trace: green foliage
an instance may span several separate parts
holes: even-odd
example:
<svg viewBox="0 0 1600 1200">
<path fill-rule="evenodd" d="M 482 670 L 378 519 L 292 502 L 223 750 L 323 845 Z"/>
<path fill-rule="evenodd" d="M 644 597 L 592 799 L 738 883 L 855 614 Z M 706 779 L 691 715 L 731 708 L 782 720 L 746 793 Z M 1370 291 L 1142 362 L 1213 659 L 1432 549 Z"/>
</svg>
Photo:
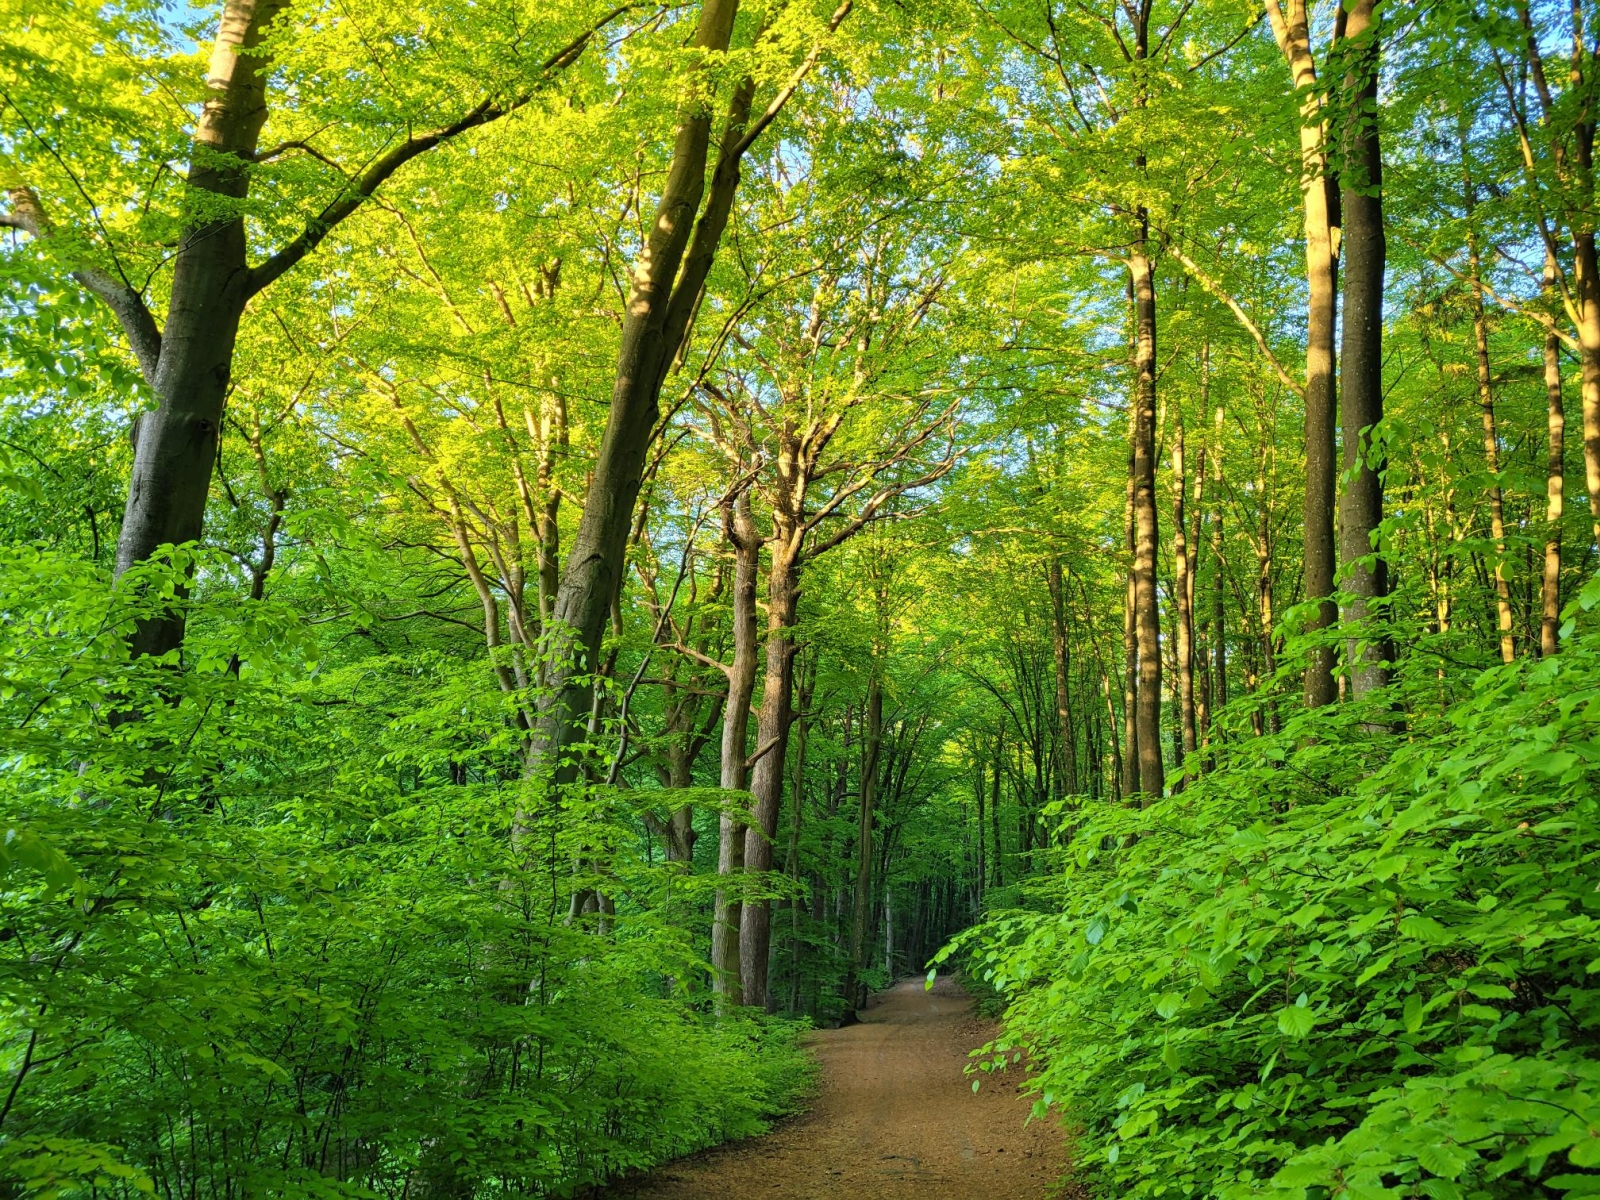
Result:
<svg viewBox="0 0 1600 1200">
<path fill-rule="evenodd" d="M 186 671 L 128 660 L 123 638 L 133 617 L 173 597 L 190 558 L 140 569 L 112 590 L 88 568 L 34 549 L 0 554 L 0 652 L 9 667 L 0 698 L 0 824 L 4 824 L 0 997 L 10 1029 L 1 1173 L 36 1195 L 399 1195 L 405 1192 L 558 1195 L 714 1142 L 757 1132 L 803 1089 L 807 1070 L 791 1025 L 757 1016 L 709 1017 L 686 990 L 701 970 L 682 933 L 651 916 L 669 876 L 620 849 L 588 858 L 627 897 L 607 931 L 567 918 L 573 844 L 604 845 L 611 836 L 582 800 L 522 815 L 533 833 L 519 843 L 508 832 L 530 790 L 490 738 L 474 739 L 465 774 L 447 770 L 447 742 L 499 720 L 497 694 L 447 660 L 368 658 L 356 666 L 327 661 L 287 605 L 193 605 Z"/>
<path fill-rule="evenodd" d="M 1004 1036 L 980 1053 L 991 1070 L 1022 1049 L 1035 1069 L 1029 1086 L 1083 1127 L 1077 1157 L 1104 1196 L 1484 1197 L 1593 1194 L 1600 1186 L 1600 1065 L 1597 1060 L 1600 883 L 1595 772 L 1600 763 L 1600 634 L 1577 635 L 1557 658 L 1483 671 L 1465 698 L 1447 707 L 1412 704 L 1408 733 L 1386 732 L 1393 715 L 1353 706 L 1302 716 L 1277 735 L 1228 746 L 1213 772 L 1145 810 L 1098 806 L 1055 871 L 1032 890 L 1032 910 L 1001 913 L 958 944 L 1009 999 Z"/>
</svg>

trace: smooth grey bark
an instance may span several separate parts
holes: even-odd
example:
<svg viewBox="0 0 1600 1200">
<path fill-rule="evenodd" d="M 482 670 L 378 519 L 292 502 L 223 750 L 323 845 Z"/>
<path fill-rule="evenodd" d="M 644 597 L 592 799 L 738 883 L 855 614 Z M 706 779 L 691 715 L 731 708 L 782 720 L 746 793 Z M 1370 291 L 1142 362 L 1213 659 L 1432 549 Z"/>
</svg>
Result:
<svg viewBox="0 0 1600 1200">
<path fill-rule="evenodd" d="M 134 428 L 134 461 L 115 563 L 118 578 L 164 546 L 200 539 L 241 318 L 248 301 L 316 249 L 336 225 L 358 209 L 406 162 L 461 133 L 493 121 L 528 102 L 533 92 L 505 101 L 484 100 L 454 123 L 405 139 L 370 163 L 286 245 L 254 267 L 249 266 L 242 211 L 267 114 L 266 85 L 270 64 L 261 48 L 267 26 L 287 7 L 287 0 L 226 0 L 208 65 L 205 100 L 191 140 L 185 204 L 206 217 L 192 221 L 179 237 L 164 325 L 159 329 L 142 295 L 125 280 L 91 267 L 71 273 L 117 317 L 157 406 L 139 417 Z M 184 631 L 182 611 L 174 609 L 140 622 L 130 641 L 135 655 L 159 655 L 180 647 Z M 48 238 L 52 229 L 36 195 L 23 186 L 10 189 L 11 211 L 0 215 L 0 225 Z M 626 4 L 611 11 L 542 63 L 545 78 L 576 62 L 597 32 L 629 8 Z"/>
<path fill-rule="evenodd" d="M 1309 289 L 1305 389 L 1304 587 L 1307 600 L 1319 602 L 1308 629 L 1330 628 L 1338 619 L 1332 597 L 1335 582 L 1336 422 L 1338 413 L 1335 353 L 1338 253 L 1334 230 L 1338 227 L 1338 192 L 1328 169 L 1324 104 L 1311 45 L 1310 17 L 1306 0 L 1267 0 L 1266 7 L 1276 40 L 1287 63 L 1300 111 L 1300 180 L 1303 201 L 1305 256 Z M 1304 675 L 1305 701 L 1312 708 L 1337 700 L 1332 646 L 1314 649 Z"/>
<path fill-rule="evenodd" d="M 1379 41 L 1374 19 L 1375 0 L 1356 0 L 1346 15 L 1343 43 L 1346 66 L 1340 206 L 1343 220 L 1344 300 L 1340 401 L 1345 489 L 1340 505 L 1340 536 L 1345 589 L 1352 597 L 1346 615 L 1353 622 L 1365 621 L 1389 593 L 1387 562 L 1373 542 L 1383 518 L 1382 465 L 1371 462 L 1370 435 L 1383 417 L 1382 356 L 1383 297 L 1386 260 L 1378 106 Z M 1369 638 L 1349 644 L 1351 689 L 1357 698 L 1389 685 L 1395 648 L 1389 638 Z"/>
<path fill-rule="evenodd" d="M 1134 426 L 1132 472 L 1135 544 L 1133 586 L 1138 672 L 1136 708 L 1138 791 L 1147 803 L 1164 793 L 1164 768 L 1160 734 L 1162 671 L 1156 569 L 1159 539 L 1159 528 L 1155 494 L 1156 352 L 1156 302 L 1152 262 L 1147 253 L 1148 225 L 1141 215 L 1140 235 L 1129 261 L 1134 296 L 1135 348 Z"/>
<path fill-rule="evenodd" d="M 872 893 L 873 826 L 875 814 L 883 720 L 883 698 L 879 664 L 875 661 L 869 683 L 864 720 L 864 733 L 858 792 L 856 863 L 849 947 L 849 963 L 844 989 L 846 1009 L 853 1010 L 865 1003 L 866 997 L 860 978 L 865 961 Z"/>
<path fill-rule="evenodd" d="M 721 751 L 720 787 L 730 791 L 745 791 L 748 782 L 747 755 L 748 726 L 757 662 L 757 619 L 756 598 L 760 543 L 753 521 L 748 491 L 742 491 L 724 508 L 725 535 L 735 551 L 735 562 L 732 616 L 734 656 L 728 671 L 728 691 L 724 711 Z M 712 934 L 713 988 L 726 1005 L 744 1004 L 739 955 L 740 899 L 729 889 L 719 888 L 716 894 Z M 720 818 L 718 874 L 724 880 L 743 873 L 746 829 L 744 822 L 725 808 Z"/>
<path fill-rule="evenodd" d="M 200 538 L 240 320 L 255 286 L 248 265 L 243 217 L 237 213 L 188 226 L 181 236 L 175 259 L 166 321 L 148 380 L 158 407 L 139 416 L 134 427 L 134 460 L 115 564 L 117 577 L 164 545 L 191 542 Z M 249 192 L 249 170 L 266 117 L 266 64 L 258 50 L 266 27 L 284 6 L 284 0 L 230 0 L 224 7 L 206 78 L 207 97 L 193 136 L 187 190 L 237 203 Z M 184 619 L 177 609 L 141 621 L 130 641 L 134 654 L 160 655 L 180 646 Z M 147 331 L 127 329 L 136 347 Z M 216 199 L 204 202 L 215 211 Z M 135 350 L 142 364 L 148 356 Z"/>
<path fill-rule="evenodd" d="M 769 542 L 771 558 L 768 579 L 768 614 L 764 673 L 756 739 L 758 756 L 751 781 L 754 823 L 746 832 L 744 858 L 746 872 L 761 873 L 772 870 L 773 844 L 782 790 L 793 695 L 793 660 L 797 647 L 792 638 L 799 598 L 800 539 L 804 528 L 775 514 L 775 535 Z M 743 902 L 738 939 L 744 1004 L 765 1008 L 768 1000 L 768 960 L 771 941 L 771 906 L 768 900 L 754 899 Z"/>
<path fill-rule="evenodd" d="M 1544 378 L 1547 395 L 1547 425 L 1546 538 L 1543 557 L 1541 590 L 1540 654 L 1545 657 L 1559 652 L 1560 581 L 1562 558 L 1561 520 L 1564 508 L 1564 449 L 1565 417 L 1559 335 L 1553 330 L 1547 333 L 1544 344 Z M 1547 260 L 1545 272 L 1545 290 L 1548 295 L 1555 290 L 1556 265 Z"/>
<path fill-rule="evenodd" d="M 673 156 L 646 245 L 631 275 L 612 399 L 583 512 L 558 591 L 549 643 L 551 692 L 542 705 L 531 759 L 559 785 L 577 777 L 567 753 L 592 702 L 593 677 L 609 599 L 622 572 L 627 538 L 657 417 L 662 383 L 688 333 L 740 184 L 742 157 L 788 101 L 821 54 L 817 44 L 766 110 L 751 120 L 755 82 L 748 76 L 738 82 L 730 95 L 709 192 L 706 187 L 712 120 L 708 105 L 692 95 L 680 109 Z M 711 52 L 727 50 L 738 0 L 704 0 L 695 36 L 694 47 Z M 833 33 L 851 11 L 854 0 L 843 0 L 827 27 Z"/>
</svg>

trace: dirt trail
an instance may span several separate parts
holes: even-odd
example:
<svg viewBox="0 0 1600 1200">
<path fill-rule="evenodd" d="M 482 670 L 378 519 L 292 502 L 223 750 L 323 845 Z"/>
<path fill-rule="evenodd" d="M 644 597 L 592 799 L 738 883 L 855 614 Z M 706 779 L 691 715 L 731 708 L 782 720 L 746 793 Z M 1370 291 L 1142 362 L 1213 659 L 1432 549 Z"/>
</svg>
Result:
<svg viewBox="0 0 1600 1200">
<path fill-rule="evenodd" d="M 1053 1120 L 1024 1125 L 1029 1103 L 1017 1094 L 1015 1077 L 986 1077 L 977 1095 L 963 1071 L 968 1051 L 989 1039 L 993 1028 L 971 1014 L 972 1001 L 950 980 L 940 979 L 929 993 L 920 979 L 912 979 L 877 997 L 857 1026 L 814 1033 L 811 1043 L 821 1066 L 820 1089 L 810 1110 L 765 1135 L 670 1164 L 645 1179 L 611 1190 L 615 1200 L 731 1200 L 753 1196 L 790 1200 L 911 1200 L 1029 1200 L 1046 1197 L 1067 1166 L 1063 1138 Z"/>
</svg>

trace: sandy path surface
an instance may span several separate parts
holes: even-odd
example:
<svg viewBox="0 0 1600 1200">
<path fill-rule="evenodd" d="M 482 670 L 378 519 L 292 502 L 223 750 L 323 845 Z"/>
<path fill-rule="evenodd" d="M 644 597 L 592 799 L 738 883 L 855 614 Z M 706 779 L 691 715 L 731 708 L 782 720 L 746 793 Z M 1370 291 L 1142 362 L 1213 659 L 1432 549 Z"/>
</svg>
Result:
<svg viewBox="0 0 1600 1200">
<path fill-rule="evenodd" d="M 993 1027 L 971 1015 L 972 1002 L 953 982 L 941 978 L 930 993 L 914 978 L 877 997 L 859 1025 L 814 1033 L 811 1044 L 821 1065 L 820 1090 L 810 1111 L 780 1124 L 772 1133 L 666 1165 L 645 1179 L 615 1188 L 606 1195 L 621 1200 L 732 1200 L 751 1196 L 791 1200 L 827 1197 L 831 1200 L 943 1200 L 1032 1200 L 1050 1195 L 1067 1166 L 1063 1137 L 1052 1119 L 1024 1126 L 1029 1101 L 1017 1095 L 1015 1077 L 987 1077 L 976 1095 L 963 1071 L 969 1050 L 988 1041 Z"/>
</svg>

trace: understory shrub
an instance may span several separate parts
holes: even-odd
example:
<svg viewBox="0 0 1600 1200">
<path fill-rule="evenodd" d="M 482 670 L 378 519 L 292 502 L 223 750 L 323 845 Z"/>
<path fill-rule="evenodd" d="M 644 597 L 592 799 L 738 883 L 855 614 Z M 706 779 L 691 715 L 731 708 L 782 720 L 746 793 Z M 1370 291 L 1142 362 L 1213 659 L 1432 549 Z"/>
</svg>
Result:
<svg viewBox="0 0 1600 1200">
<path fill-rule="evenodd" d="M 482 686 L 483 670 L 416 652 L 403 661 L 321 655 L 295 613 L 265 605 L 192 613 L 185 668 L 128 661 L 123 639 L 132 618 L 173 596 L 182 563 L 110 590 L 83 568 L 33 550 L 0 551 L 0 737 L 0 826 L 7 830 L 0 866 L 0 1067 L 0 1194 L 56 1196 L 566 1196 L 618 1174 L 754 1131 L 791 1103 L 808 1070 L 792 1024 L 750 1016 L 711 1017 L 688 934 L 659 916 L 681 878 L 635 852 L 616 796 L 577 789 L 557 802 L 525 781 L 496 690 Z M 570 918 L 572 894 L 602 881 L 616 912 Z"/>
<path fill-rule="evenodd" d="M 1009 1000 L 1002 1036 L 979 1054 L 988 1070 L 1028 1061 L 1038 1117 L 1054 1109 L 1080 1130 L 1076 1163 L 1097 1194 L 1109 1197 L 1430 1197 L 1440 1199 L 1600 1195 L 1600 844 L 1596 826 L 1600 755 L 1600 634 L 1573 635 L 1558 657 L 1488 669 L 1467 682 L 1430 675 L 1407 682 L 1405 728 L 1395 709 L 1346 704 L 1290 719 L 1279 734 L 1228 740 L 1205 776 L 1144 810 L 1103 804 L 1074 812 L 1072 841 L 1021 908 L 1001 913 L 951 946 Z"/>
</svg>

